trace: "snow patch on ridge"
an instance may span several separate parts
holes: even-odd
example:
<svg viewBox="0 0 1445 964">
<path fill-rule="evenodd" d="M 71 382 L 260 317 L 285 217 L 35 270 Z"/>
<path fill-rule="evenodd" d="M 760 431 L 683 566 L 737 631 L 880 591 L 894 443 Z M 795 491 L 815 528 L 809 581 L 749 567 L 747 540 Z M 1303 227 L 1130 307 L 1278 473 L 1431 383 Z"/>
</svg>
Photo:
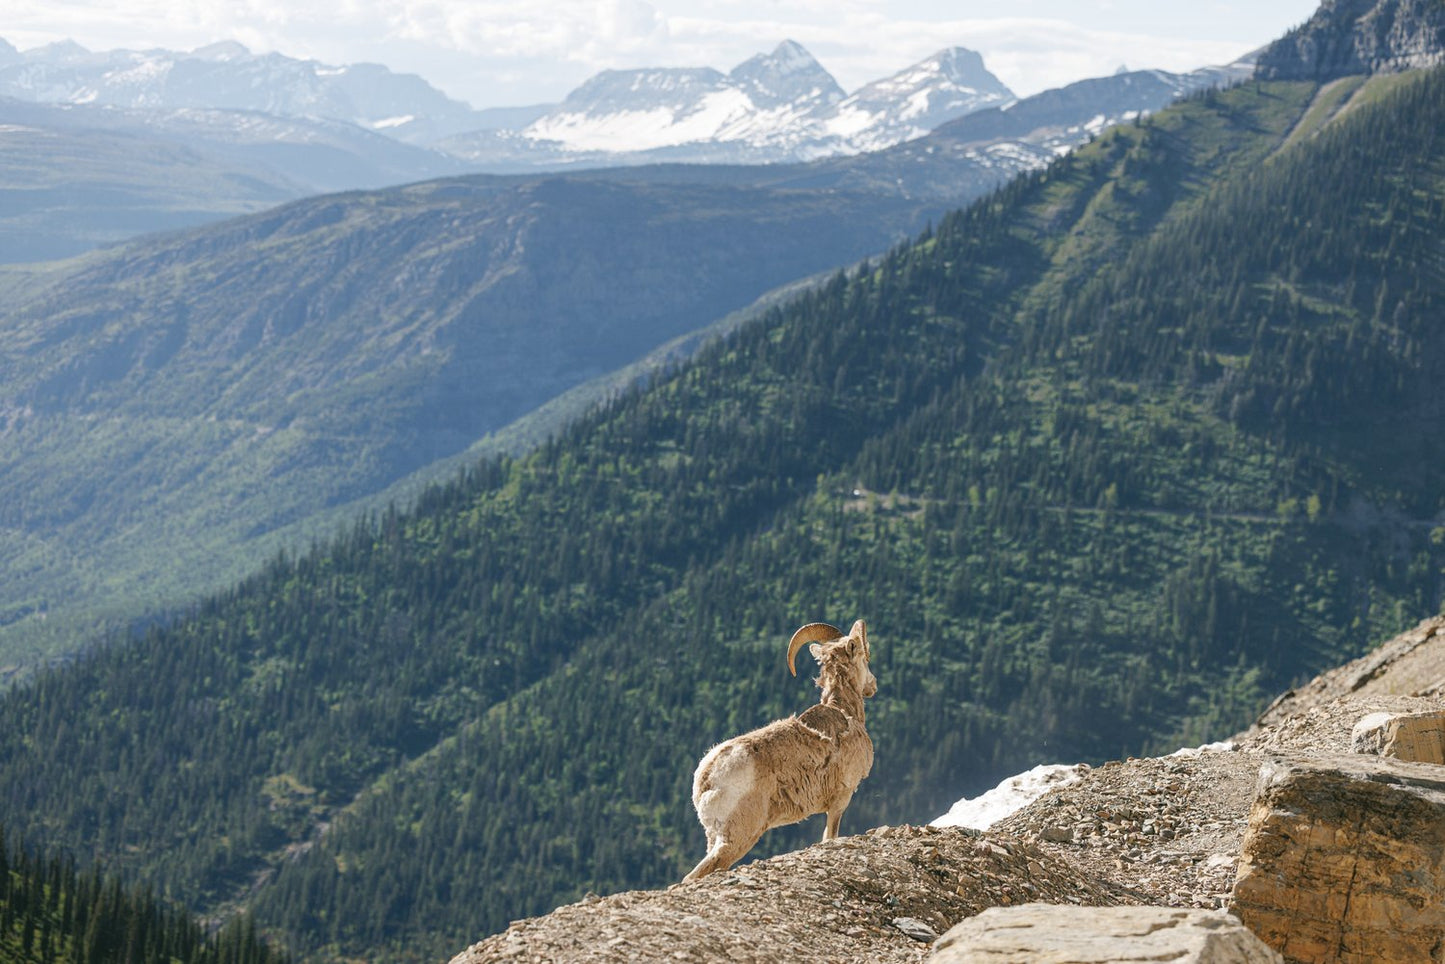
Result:
<svg viewBox="0 0 1445 964">
<path fill-rule="evenodd" d="M 959 800 L 947 813 L 931 822 L 935 827 L 966 827 L 983 830 L 1026 806 L 1053 789 L 1076 783 L 1089 768 L 1086 764 L 1041 764 L 1025 772 L 1006 779 L 990 790 L 976 797 Z"/>
<path fill-rule="evenodd" d="M 1079 781 L 1091 768 L 1086 764 L 1041 764 L 1029 770 L 1003 780 L 994 788 L 976 797 L 961 799 L 952 806 L 948 812 L 932 821 L 929 825 L 937 827 L 962 827 L 984 830 L 1032 803 L 1051 790 L 1068 786 Z M 1225 741 L 1176 750 L 1170 757 L 1194 758 L 1209 752 L 1230 752 L 1236 749 L 1236 743 Z"/>
</svg>

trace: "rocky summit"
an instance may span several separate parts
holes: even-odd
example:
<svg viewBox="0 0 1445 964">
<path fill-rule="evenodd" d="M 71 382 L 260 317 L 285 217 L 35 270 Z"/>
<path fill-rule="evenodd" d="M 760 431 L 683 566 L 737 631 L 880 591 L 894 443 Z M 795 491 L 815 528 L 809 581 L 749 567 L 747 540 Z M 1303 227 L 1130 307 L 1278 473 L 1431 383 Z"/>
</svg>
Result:
<svg viewBox="0 0 1445 964">
<path fill-rule="evenodd" d="M 1054 789 L 984 832 L 959 828 L 883 827 L 733 869 L 691 884 L 586 899 L 542 917 L 520 921 L 458 954 L 451 964 L 503 961 L 797 961 L 915 962 L 1013 961 L 1402 962 L 1439 961 L 1445 866 L 1445 770 L 1429 760 L 1445 727 L 1445 618 L 1436 618 L 1278 698 L 1250 729 L 1229 741 L 1157 758 L 1132 758 L 1086 769 L 1078 782 Z"/>
<path fill-rule="evenodd" d="M 1270 46 L 1259 56 L 1257 76 L 1262 79 L 1327 81 L 1355 74 L 1387 73 L 1440 64 L 1445 46 L 1445 5 L 1436 0 L 1325 0 L 1311 19 Z"/>
</svg>

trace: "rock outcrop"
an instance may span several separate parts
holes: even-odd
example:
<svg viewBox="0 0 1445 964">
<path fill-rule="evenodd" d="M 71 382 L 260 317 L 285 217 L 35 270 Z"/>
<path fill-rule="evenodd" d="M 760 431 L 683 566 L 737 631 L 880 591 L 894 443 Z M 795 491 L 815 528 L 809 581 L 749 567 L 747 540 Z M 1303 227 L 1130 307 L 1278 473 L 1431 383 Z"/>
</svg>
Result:
<svg viewBox="0 0 1445 964">
<path fill-rule="evenodd" d="M 1391 757 L 1401 761 L 1445 765 L 1445 710 L 1412 713 L 1398 713 L 1380 712 L 1362 718 L 1352 730 L 1352 750 L 1356 752 Z"/>
<path fill-rule="evenodd" d="M 928 964 L 1124 964 L 1167 961 L 1173 964 L 1275 964 L 1282 960 L 1279 954 L 1265 945 L 1235 917 L 1223 912 L 1132 906 L 1100 908 L 1063 907 L 1031 903 L 1020 907 L 991 909 L 952 928 L 937 944 Z"/>
<path fill-rule="evenodd" d="M 1258 935 L 1292 962 L 1340 962 L 1344 964 L 1400 964 L 1439 961 L 1445 946 L 1445 768 L 1366 755 L 1286 758 L 1266 763 L 1243 843 L 1231 909 Z"/>
<path fill-rule="evenodd" d="M 1327 81 L 1350 75 L 1390 72 L 1433 66 L 1445 60 L 1445 5 L 1436 0 L 1324 0 L 1313 18 L 1268 47 L 1258 58 L 1256 76 L 1262 79 Z"/>
</svg>

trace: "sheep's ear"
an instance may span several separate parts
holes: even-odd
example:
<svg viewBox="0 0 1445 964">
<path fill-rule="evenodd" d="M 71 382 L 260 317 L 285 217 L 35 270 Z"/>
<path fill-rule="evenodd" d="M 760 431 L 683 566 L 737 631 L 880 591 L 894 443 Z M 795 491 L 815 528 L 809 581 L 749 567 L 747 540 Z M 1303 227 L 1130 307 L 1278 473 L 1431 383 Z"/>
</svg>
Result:
<svg viewBox="0 0 1445 964">
<path fill-rule="evenodd" d="M 870 648 L 867 639 L 865 621 L 861 619 L 855 621 L 850 633 L 850 651 L 856 651 L 860 649 L 866 658 L 871 658 Z"/>
<path fill-rule="evenodd" d="M 815 660 L 821 663 L 823 659 L 823 649 L 821 645 L 817 643 L 813 643 L 809 645 L 809 651 Z"/>
</svg>

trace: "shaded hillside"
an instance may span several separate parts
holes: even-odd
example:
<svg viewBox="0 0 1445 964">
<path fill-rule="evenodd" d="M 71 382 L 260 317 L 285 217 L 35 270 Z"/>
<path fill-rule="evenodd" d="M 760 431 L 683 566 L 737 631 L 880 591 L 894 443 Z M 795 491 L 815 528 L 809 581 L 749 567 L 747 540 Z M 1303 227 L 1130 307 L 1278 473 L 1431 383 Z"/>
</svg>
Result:
<svg viewBox="0 0 1445 964">
<path fill-rule="evenodd" d="M 0 815 L 212 908 L 244 893 L 262 923 L 314 958 L 426 959 L 579 895 L 675 881 L 699 856 L 702 841 L 687 802 L 691 766 L 712 741 L 806 706 L 812 690 L 781 669 L 783 639 L 801 621 L 867 617 L 881 691 L 868 712 L 879 760 L 845 819 L 845 829 L 920 819 L 1043 758 L 1101 760 L 1231 732 L 1248 721 L 1266 697 L 1439 605 L 1445 428 L 1428 373 L 1445 358 L 1434 324 L 1444 296 L 1445 189 L 1441 168 L 1445 73 L 1354 88 L 1358 106 L 1322 118 L 1312 83 L 1250 85 L 1202 97 L 1114 133 L 976 205 L 851 277 L 840 276 L 619 399 L 527 458 L 495 460 L 314 552 L 283 560 L 171 626 L 111 648 L 0 700 Z M 818 830 L 774 830 L 758 853 L 795 846 Z"/>
<path fill-rule="evenodd" d="M 214 110 L 126 110 L 89 105 L 40 104 L 0 97 L 0 181 L 4 186 L 0 218 L 0 263 L 36 262 L 69 257 L 149 233 L 178 230 L 262 210 L 312 194 L 405 183 L 462 172 L 460 162 L 335 120 L 282 118 L 254 112 Z"/>
<path fill-rule="evenodd" d="M 7 441 L 0 458 L 1 666 L 34 658 L 37 649 L 73 648 L 91 620 L 133 618 L 239 577 L 259 564 L 255 540 L 328 507 L 370 495 L 414 470 L 454 454 L 571 387 L 625 365 L 667 340 L 706 325 L 772 288 L 874 251 L 923 218 L 914 204 L 831 194 L 552 178 L 526 182 L 468 179 L 307 201 L 186 235 L 144 242 L 61 266 L 12 274 L 14 287 L 0 315 L 0 431 Z"/>
<path fill-rule="evenodd" d="M 251 964 L 282 964 L 289 959 L 258 938 L 253 921 L 238 919 L 211 933 L 183 910 L 159 900 L 147 892 L 127 887 L 93 868 L 82 874 L 71 860 L 39 855 L 10 841 L 0 827 L 0 959 L 10 964 Z"/>
<path fill-rule="evenodd" d="M 271 207 L 304 195 L 303 187 L 261 164 L 229 162 L 196 146 L 182 146 L 143 130 L 72 126 L 73 112 L 0 98 L 0 125 L 4 126 L 0 152 L 0 176 L 4 185 L 0 220 L 0 263 L 31 262 L 67 257 L 149 231 L 175 230 Z"/>
</svg>

